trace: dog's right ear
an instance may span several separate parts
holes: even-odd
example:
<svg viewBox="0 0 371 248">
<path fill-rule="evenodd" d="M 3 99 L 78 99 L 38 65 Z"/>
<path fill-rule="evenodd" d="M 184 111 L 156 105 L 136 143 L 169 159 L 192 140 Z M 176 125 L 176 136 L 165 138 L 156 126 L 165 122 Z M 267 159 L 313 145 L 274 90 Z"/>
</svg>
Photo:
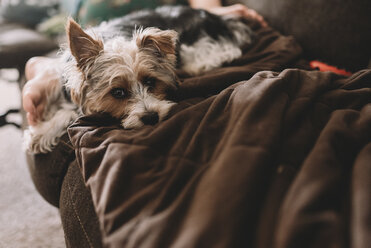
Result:
<svg viewBox="0 0 371 248">
<path fill-rule="evenodd" d="M 68 21 L 66 29 L 68 40 L 68 42 L 71 53 L 75 58 L 77 62 L 77 66 L 83 70 L 89 63 L 91 61 L 95 59 L 103 49 L 103 45 L 102 41 L 93 39 L 93 38 L 83 31 L 79 24 L 77 24 L 71 17 Z"/>
<path fill-rule="evenodd" d="M 178 38 L 178 33 L 173 30 L 161 30 L 157 28 L 147 28 L 145 29 L 141 29 L 137 30 L 134 36 L 136 40 L 137 46 L 140 48 L 149 48 L 154 50 L 165 56 L 170 55 L 176 55 L 176 46 Z"/>
</svg>

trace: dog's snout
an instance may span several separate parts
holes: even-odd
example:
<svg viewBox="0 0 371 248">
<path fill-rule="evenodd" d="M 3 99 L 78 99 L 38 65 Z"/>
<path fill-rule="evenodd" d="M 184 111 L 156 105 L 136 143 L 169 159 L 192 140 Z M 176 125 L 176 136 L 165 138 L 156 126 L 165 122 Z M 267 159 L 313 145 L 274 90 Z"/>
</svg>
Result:
<svg viewBox="0 0 371 248">
<path fill-rule="evenodd" d="M 148 125 L 154 125 L 159 122 L 159 117 L 158 113 L 154 112 L 149 112 L 147 113 L 143 116 L 140 118 L 143 123 L 143 124 Z"/>
</svg>

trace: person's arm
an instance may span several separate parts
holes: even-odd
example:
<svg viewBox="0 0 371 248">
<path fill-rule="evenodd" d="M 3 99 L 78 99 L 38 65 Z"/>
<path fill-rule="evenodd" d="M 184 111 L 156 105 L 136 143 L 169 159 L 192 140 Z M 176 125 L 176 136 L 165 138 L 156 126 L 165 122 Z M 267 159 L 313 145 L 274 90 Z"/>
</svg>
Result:
<svg viewBox="0 0 371 248">
<path fill-rule="evenodd" d="M 255 19 L 260 22 L 260 23 L 263 27 L 267 26 L 267 24 L 263 17 L 254 10 L 250 9 L 246 6 L 242 4 L 236 4 L 228 6 L 222 6 L 221 0 L 189 0 L 189 3 L 192 8 L 204 9 L 212 13 L 219 15 L 234 15 L 243 16 L 243 17 Z"/>
</svg>

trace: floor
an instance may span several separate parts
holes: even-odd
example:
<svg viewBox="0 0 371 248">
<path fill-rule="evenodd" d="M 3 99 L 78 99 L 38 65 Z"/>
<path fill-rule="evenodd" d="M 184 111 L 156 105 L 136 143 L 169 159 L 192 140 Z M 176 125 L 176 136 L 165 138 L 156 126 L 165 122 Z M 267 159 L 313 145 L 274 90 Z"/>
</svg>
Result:
<svg viewBox="0 0 371 248">
<path fill-rule="evenodd" d="M 22 132 L 14 126 L 10 125 L 0 127 L 0 248 L 50 248 L 54 248 L 65 247 L 64 239 L 58 210 L 45 201 L 37 192 L 31 180 L 27 166 L 25 156 L 21 148 L 22 144 Z M 17 70 L 0 70 L 0 116 L 11 108 L 20 108 L 20 92 L 16 82 L 17 76 Z M 21 123 L 21 119 L 20 114 L 11 114 L 7 120 L 11 122 Z"/>
</svg>

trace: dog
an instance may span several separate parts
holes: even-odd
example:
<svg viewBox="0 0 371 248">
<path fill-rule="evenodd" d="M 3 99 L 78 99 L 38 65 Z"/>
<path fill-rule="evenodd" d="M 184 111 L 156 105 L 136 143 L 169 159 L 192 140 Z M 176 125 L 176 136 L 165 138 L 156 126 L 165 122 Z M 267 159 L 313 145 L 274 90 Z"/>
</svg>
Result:
<svg viewBox="0 0 371 248">
<path fill-rule="evenodd" d="M 123 129 L 132 129 L 139 128 L 145 125 L 154 125 L 164 120 L 175 103 L 169 98 L 177 89 L 180 82 L 178 75 L 196 76 L 231 62 L 241 56 L 244 50 L 252 44 L 255 36 L 246 19 L 234 16 L 218 16 L 201 9 L 195 9 L 184 6 L 165 6 L 150 10 L 144 10 L 105 22 L 96 27 L 84 31 L 72 18 L 68 21 L 66 31 L 69 45 L 63 50 L 61 58 L 61 83 L 48 97 L 48 102 L 42 122 L 25 131 L 25 148 L 32 153 L 43 153 L 50 152 L 57 143 L 59 139 L 66 131 L 67 126 L 81 114 L 106 113 L 120 120 Z"/>
</svg>

